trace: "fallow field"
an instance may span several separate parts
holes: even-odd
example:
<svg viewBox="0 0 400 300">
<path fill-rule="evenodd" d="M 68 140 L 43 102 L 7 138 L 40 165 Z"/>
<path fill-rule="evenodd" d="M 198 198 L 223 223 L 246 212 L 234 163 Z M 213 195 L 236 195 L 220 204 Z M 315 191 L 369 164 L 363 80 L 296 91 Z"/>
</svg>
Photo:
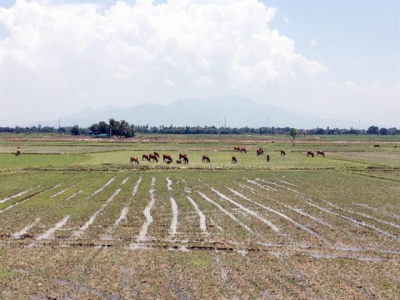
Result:
<svg viewBox="0 0 400 300">
<path fill-rule="evenodd" d="M 0 299 L 400 299 L 400 139 L 392 138 L 379 141 L 363 138 L 332 139 L 298 138 L 294 147 L 289 137 L 263 136 L 217 137 L 169 136 L 142 136 L 129 140 L 102 140 L 48 136 L 33 138 L 15 136 L 0 136 Z M 172 155 L 174 162 L 170 164 L 144 161 L 141 155 L 155 152 Z M 306 157 L 307 150 L 323 150 L 327 156 Z M 179 153 L 187 153 L 189 164 L 176 164 Z M 247 153 L 233 152 L 235 146 L 247 148 Z M 131 156 L 139 157 L 139 165 L 128 162 Z M 212 162 L 203 164 L 201 155 L 208 155 Z M 265 154 L 257 156 L 255 151 L 264 148 Z M 238 163 L 232 164 L 231 157 L 236 156 Z M 14 156 L 18 146 L 21 156 Z M 280 150 L 286 150 L 286 156 L 281 156 Z M 272 159 L 267 163 L 266 154 Z"/>
</svg>

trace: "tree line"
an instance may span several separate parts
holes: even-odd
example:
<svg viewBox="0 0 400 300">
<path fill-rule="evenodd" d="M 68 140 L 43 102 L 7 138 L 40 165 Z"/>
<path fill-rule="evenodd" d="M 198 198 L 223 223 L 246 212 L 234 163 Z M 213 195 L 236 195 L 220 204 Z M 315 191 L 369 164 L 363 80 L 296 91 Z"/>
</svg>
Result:
<svg viewBox="0 0 400 300">
<path fill-rule="evenodd" d="M 95 123 L 88 127 L 80 127 L 77 125 L 66 127 L 61 127 L 57 128 L 48 126 L 41 126 L 41 125 L 29 127 L 0 127 L 0 133 L 29 134 L 39 134 L 43 133 L 58 134 L 81 135 L 86 135 L 104 137 L 108 137 L 113 136 L 130 138 L 135 136 L 135 134 L 211 134 L 220 135 L 261 134 L 272 134 L 293 135 L 293 128 L 287 127 L 261 127 L 257 128 L 245 127 L 235 128 L 227 127 L 205 126 L 168 126 L 130 125 L 127 121 L 110 118 L 108 122 L 102 121 Z M 347 135 L 363 135 L 367 134 L 386 135 L 400 135 L 400 129 L 380 127 L 372 125 L 367 130 L 363 129 L 329 128 L 296 129 L 296 135 Z"/>
</svg>

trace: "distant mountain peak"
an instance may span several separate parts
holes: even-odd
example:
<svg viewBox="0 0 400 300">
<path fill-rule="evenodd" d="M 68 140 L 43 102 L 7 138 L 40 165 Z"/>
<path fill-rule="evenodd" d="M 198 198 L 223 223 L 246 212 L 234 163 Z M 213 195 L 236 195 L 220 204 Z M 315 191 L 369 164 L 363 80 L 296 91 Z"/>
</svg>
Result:
<svg viewBox="0 0 400 300">
<path fill-rule="evenodd" d="M 286 127 L 303 128 L 307 129 L 320 127 L 321 128 L 329 127 L 348 128 L 352 127 L 357 128 L 358 124 L 352 121 L 323 119 L 317 116 L 302 116 L 294 114 L 276 106 L 267 103 L 263 104 L 254 101 L 245 97 L 237 96 L 222 96 L 204 99 L 191 98 L 187 99 L 180 99 L 169 105 L 153 104 L 143 104 L 131 107 L 123 108 L 118 108 L 111 105 L 99 109 L 87 108 L 83 109 L 77 113 L 61 119 L 62 126 L 72 126 L 77 124 L 81 127 L 86 127 L 101 121 L 107 122 L 111 118 L 118 120 L 124 120 L 133 125 L 166 126 L 212 126 L 220 127 L 225 125 L 225 119 L 227 127 L 251 127 L 255 128 L 264 127 Z M 44 126 L 51 126 L 58 127 L 58 120 L 39 122 Z"/>
</svg>

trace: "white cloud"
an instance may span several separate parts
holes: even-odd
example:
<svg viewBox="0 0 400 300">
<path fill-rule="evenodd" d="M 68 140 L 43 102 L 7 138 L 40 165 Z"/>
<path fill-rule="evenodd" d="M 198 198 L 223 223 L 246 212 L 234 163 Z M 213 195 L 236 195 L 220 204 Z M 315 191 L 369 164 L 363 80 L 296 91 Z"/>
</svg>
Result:
<svg viewBox="0 0 400 300">
<path fill-rule="evenodd" d="M 175 84 L 172 80 L 168 79 L 164 79 L 163 83 L 161 84 L 165 87 L 169 87 L 168 88 L 176 86 L 175 85 Z"/>
<path fill-rule="evenodd" d="M 23 102 L 28 111 L 38 109 L 38 104 L 43 104 L 40 114 L 46 117 L 47 110 L 61 115 L 71 113 L 82 107 L 97 107 L 110 104 L 123 106 L 137 104 L 149 101 L 169 102 L 180 97 L 204 95 L 204 89 L 220 95 L 238 92 L 247 96 L 265 89 L 265 85 L 280 85 L 293 78 L 314 76 L 328 70 L 321 62 L 309 60 L 296 52 L 294 41 L 269 28 L 269 24 L 277 11 L 256 0 L 203 1 L 170 0 L 163 4 L 155 4 L 150 0 L 142 0 L 130 5 L 120 0 L 108 7 L 95 4 L 61 4 L 57 1 L 32 2 L 18 0 L 10 9 L 0 8 L 0 24 L 8 35 L 0 39 L 0 72 L 7 75 L 0 78 L 2 97 L 8 99 L 0 119 L 12 122 L 20 114 L 17 103 Z M 174 87 L 173 93 L 167 93 L 165 87 Z M 82 95 L 98 95 L 95 97 L 82 97 Z"/>
<path fill-rule="evenodd" d="M 205 88 L 213 87 L 215 85 L 213 81 L 208 77 L 203 75 L 199 78 L 195 79 L 193 82 L 193 84 L 200 87 Z"/>
<path fill-rule="evenodd" d="M 313 38 L 311 42 L 310 43 L 311 45 L 316 47 L 317 45 L 318 47 L 318 42 L 316 38 Z"/>
<path fill-rule="evenodd" d="M 288 25 L 289 25 L 290 22 L 288 18 L 285 16 L 284 19 L 285 24 Z"/>
</svg>

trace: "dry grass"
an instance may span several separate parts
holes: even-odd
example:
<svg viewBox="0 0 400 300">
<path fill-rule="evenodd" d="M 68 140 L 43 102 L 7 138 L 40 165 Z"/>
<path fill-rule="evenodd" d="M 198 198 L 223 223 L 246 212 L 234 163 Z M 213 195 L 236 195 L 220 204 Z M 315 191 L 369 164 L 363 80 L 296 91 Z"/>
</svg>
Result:
<svg viewBox="0 0 400 300">
<path fill-rule="evenodd" d="M 187 169 L 150 169 L 143 171 L 118 167 L 118 160 L 126 155 L 121 149 L 112 154 L 87 154 L 85 163 L 96 171 L 76 173 L 69 160 L 60 155 L 59 167 L 53 169 L 41 166 L 39 160 L 37 171 L 28 171 L 29 163 L 18 170 L 1 169 L 0 178 L 0 298 L 9 299 L 90 299 L 232 299 L 290 298 L 299 299 L 319 298 L 338 299 L 400 299 L 400 218 L 398 169 L 390 167 L 390 161 L 396 153 L 367 157 L 344 151 L 333 158 L 316 158 L 307 161 L 303 154 L 294 152 L 287 159 L 278 157 L 274 169 L 267 165 L 257 166 L 259 158 L 249 153 L 243 158 L 248 166 L 231 167 L 229 163 L 219 169 L 203 167 L 201 162 L 190 163 Z M 107 156 L 114 168 L 96 169 Z M 217 161 L 232 153 L 217 150 L 214 157 Z M 174 214 L 171 197 L 177 205 L 176 226 L 174 230 Z M 198 157 L 202 149 L 190 152 L 190 157 Z M 206 219 L 206 228 L 201 228 L 201 214 Z M 168 149 L 176 146 L 165 144 Z"/>
</svg>

